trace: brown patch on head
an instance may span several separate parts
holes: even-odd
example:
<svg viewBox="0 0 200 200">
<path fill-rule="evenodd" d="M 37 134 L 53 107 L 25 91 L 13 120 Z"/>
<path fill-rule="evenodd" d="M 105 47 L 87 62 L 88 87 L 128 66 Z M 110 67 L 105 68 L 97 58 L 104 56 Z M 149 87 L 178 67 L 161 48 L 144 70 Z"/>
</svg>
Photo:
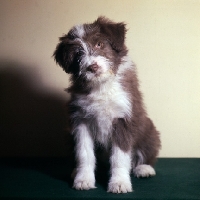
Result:
<svg viewBox="0 0 200 200">
<path fill-rule="evenodd" d="M 93 23 L 100 28 L 100 32 L 107 37 L 107 38 L 113 49 L 114 49 L 118 52 L 122 51 L 122 50 L 126 49 L 125 44 L 126 27 L 124 26 L 126 26 L 123 22 L 117 23 L 113 22 L 110 20 L 104 17 L 100 17 Z"/>
</svg>

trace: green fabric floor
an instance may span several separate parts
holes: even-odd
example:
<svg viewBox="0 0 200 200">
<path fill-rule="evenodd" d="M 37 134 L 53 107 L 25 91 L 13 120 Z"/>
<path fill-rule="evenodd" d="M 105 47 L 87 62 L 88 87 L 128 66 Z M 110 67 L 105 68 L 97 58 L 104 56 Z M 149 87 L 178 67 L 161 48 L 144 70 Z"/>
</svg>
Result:
<svg viewBox="0 0 200 200">
<path fill-rule="evenodd" d="M 65 200 L 86 199 L 88 200 L 93 199 L 97 200 L 108 199 L 139 199 L 137 200 L 146 199 L 152 200 L 154 199 L 158 200 L 173 199 L 200 199 L 200 159 L 195 158 L 185 159 L 169 159 L 159 158 L 155 166 L 157 174 L 155 177 L 138 179 L 132 176 L 132 181 L 134 192 L 126 194 L 112 194 L 106 192 L 108 179 L 108 168 L 104 166 L 100 166 L 97 170 L 96 174 L 97 184 L 96 183 L 97 189 L 86 191 L 77 191 L 71 188 L 72 182 L 70 175 L 73 164 L 69 159 L 63 158 L 26 158 L 22 159 L 12 158 L 4 158 L 0 160 L 0 199 L 12 200 L 13 199 L 60 199 Z"/>
</svg>

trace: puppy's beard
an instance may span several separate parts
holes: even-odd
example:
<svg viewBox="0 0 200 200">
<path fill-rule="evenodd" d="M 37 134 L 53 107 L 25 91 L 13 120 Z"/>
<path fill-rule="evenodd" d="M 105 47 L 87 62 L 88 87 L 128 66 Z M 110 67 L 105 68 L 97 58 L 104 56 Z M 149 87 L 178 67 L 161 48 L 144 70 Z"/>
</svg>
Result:
<svg viewBox="0 0 200 200">
<path fill-rule="evenodd" d="M 112 70 L 110 69 L 105 72 L 95 73 L 87 72 L 86 77 L 87 80 L 93 82 L 100 83 L 105 82 L 109 80 L 113 77 L 114 77 L 114 74 Z"/>
<path fill-rule="evenodd" d="M 114 76 L 114 73 L 112 69 L 112 62 L 111 62 L 106 58 L 102 56 L 85 56 L 82 61 L 83 65 L 81 68 L 81 73 L 84 73 L 84 77 L 89 81 L 94 82 L 104 82 Z M 91 64 L 95 64 L 99 67 L 98 68 L 97 70 L 93 72 L 89 70 L 87 70 L 90 65 L 93 65 Z"/>
</svg>

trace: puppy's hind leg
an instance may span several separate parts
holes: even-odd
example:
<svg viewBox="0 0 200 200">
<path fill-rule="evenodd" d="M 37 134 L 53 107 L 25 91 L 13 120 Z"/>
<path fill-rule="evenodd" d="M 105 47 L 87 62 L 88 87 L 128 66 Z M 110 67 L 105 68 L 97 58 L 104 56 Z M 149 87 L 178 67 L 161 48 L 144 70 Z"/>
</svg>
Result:
<svg viewBox="0 0 200 200">
<path fill-rule="evenodd" d="M 133 173 L 137 178 L 144 177 L 148 177 L 156 175 L 156 173 L 154 169 L 151 165 L 145 164 L 143 163 L 145 163 L 145 159 L 140 150 L 138 150 L 137 149 L 136 154 L 133 160 Z"/>
</svg>

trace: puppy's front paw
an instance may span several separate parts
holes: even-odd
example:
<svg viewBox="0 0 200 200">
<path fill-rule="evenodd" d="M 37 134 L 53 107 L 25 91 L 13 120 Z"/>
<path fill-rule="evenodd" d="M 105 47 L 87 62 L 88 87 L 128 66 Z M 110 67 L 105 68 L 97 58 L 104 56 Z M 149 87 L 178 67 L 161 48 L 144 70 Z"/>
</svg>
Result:
<svg viewBox="0 0 200 200">
<path fill-rule="evenodd" d="M 95 178 L 93 173 L 88 173 L 78 172 L 76 175 L 76 176 L 74 180 L 73 188 L 74 188 L 78 190 L 87 190 L 91 189 L 96 188 L 95 185 Z"/>
<path fill-rule="evenodd" d="M 87 190 L 96 188 L 94 183 L 87 180 L 80 180 L 75 182 L 74 183 L 73 188 L 75 188 L 77 190 Z"/>
<path fill-rule="evenodd" d="M 120 181 L 116 182 L 110 182 L 108 186 L 108 192 L 115 193 L 123 193 L 132 192 L 133 190 L 132 191 L 132 186 L 130 182 L 131 181 Z"/>
</svg>

